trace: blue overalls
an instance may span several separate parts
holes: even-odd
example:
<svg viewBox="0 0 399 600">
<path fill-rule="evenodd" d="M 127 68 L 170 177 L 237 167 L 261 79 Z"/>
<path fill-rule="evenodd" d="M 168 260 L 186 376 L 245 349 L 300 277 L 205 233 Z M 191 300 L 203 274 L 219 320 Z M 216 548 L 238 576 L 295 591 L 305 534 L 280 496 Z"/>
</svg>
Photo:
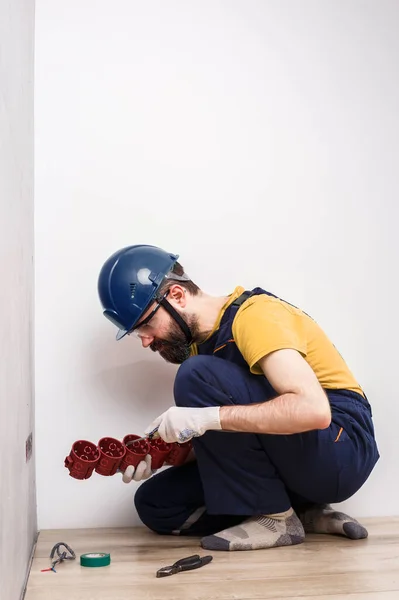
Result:
<svg viewBox="0 0 399 600">
<path fill-rule="evenodd" d="M 209 431 L 193 441 L 197 461 L 178 467 L 171 467 L 150 478 L 139 487 L 135 496 L 136 509 L 144 524 L 161 534 L 209 535 L 235 524 L 252 515 L 280 513 L 291 506 L 298 511 L 309 505 L 341 502 L 355 494 L 368 478 L 379 457 L 374 435 L 371 408 L 366 398 L 354 392 L 346 390 L 326 390 L 331 405 L 332 421 L 329 428 L 290 435 L 278 435 Z M 180 366 L 175 380 L 174 393 L 176 406 L 197 407 L 252 404 L 270 400 L 277 395 L 265 376 L 253 375 L 233 340 L 232 325 L 237 309 L 250 295 L 268 293 L 260 287 L 251 291 L 245 292 L 226 309 L 218 330 L 204 343 L 198 346 L 199 355 L 191 357 Z"/>
</svg>

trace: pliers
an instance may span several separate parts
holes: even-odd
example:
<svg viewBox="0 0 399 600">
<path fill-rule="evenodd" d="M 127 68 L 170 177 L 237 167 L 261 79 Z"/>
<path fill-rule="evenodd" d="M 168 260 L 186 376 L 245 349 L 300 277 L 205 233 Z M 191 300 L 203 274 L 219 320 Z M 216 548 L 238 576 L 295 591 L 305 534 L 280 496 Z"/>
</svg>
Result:
<svg viewBox="0 0 399 600">
<path fill-rule="evenodd" d="M 158 570 L 155 577 L 164 577 L 179 573 L 180 572 L 196 569 L 201 567 L 211 562 L 213 557 L 209 555 L 207 556 L 201 557 L 198 555 L 192 555 L 192 556 L 185 558 L 179 560 L 170 566 L 164 567 Z"/>
</svg>

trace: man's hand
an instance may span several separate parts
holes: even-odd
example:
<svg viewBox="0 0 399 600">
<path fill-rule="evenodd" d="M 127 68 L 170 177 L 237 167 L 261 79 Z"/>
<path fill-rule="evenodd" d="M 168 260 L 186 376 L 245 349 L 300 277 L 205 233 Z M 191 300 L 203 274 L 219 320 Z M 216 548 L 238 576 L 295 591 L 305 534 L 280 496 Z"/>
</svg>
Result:
<svg viewBox="0 0 399 600">
<path fill-rule="evenodd" d="M 221 430 L 219 413 L 220 407 L 214 407 L 195 408 L 177 407 L 172 407 L 163 413 L 146 428 L 145 433 L 147 435 L 157 427 L 159 436 L 166 442 L 176 442 L 183 443 L 193 438 L 201 436 L 208 430 Z"/>
<path fill-rule="evenodd" d="M 138 481 L 144 480 L 149 478 L 153 473 L 151 469 L 151 464 L 152 458 L 149 454 L 135 467 L 131 465 L 128 466 L 123 474 L 122 481 L 125 483 L 129 483 L 133 480 Z"/>
</svg>

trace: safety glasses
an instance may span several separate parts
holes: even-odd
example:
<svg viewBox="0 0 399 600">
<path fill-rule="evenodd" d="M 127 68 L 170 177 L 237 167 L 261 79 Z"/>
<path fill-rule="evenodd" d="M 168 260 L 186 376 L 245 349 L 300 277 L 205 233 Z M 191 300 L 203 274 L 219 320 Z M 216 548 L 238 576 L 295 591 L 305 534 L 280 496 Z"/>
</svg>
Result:
<svg viewBox="0 0 399 600">
<path fill-rule="evenodd" d="M 138 337 L 144 336 L 151 333 L 151 329 L 146 327 L 159 309 L 162 304 L 163 300 L 168 296 L 170 290 L 167 290 L 160 300 L 157 299 L 155 300 L 157 304 L 148 316 L 143 320 L 137 324 L 128 331 L 128 335 L 133 334 Z"/>
</svg>

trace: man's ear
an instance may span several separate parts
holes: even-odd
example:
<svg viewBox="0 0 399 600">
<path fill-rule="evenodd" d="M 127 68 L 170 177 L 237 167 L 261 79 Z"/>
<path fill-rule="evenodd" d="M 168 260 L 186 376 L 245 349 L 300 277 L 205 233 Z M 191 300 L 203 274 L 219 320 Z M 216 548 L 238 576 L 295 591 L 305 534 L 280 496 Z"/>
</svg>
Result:
<svg viewBox="0 0 399 600">
<path fill-rule="evenodd" d="M 168 297 L 169 301 L 173 301 L 177 306 L 181 308 L 185 308 L 187 301 L 187 292 L 184 287 L 178 284 L 173 284 L 169 290 Z"/>
</svg>

